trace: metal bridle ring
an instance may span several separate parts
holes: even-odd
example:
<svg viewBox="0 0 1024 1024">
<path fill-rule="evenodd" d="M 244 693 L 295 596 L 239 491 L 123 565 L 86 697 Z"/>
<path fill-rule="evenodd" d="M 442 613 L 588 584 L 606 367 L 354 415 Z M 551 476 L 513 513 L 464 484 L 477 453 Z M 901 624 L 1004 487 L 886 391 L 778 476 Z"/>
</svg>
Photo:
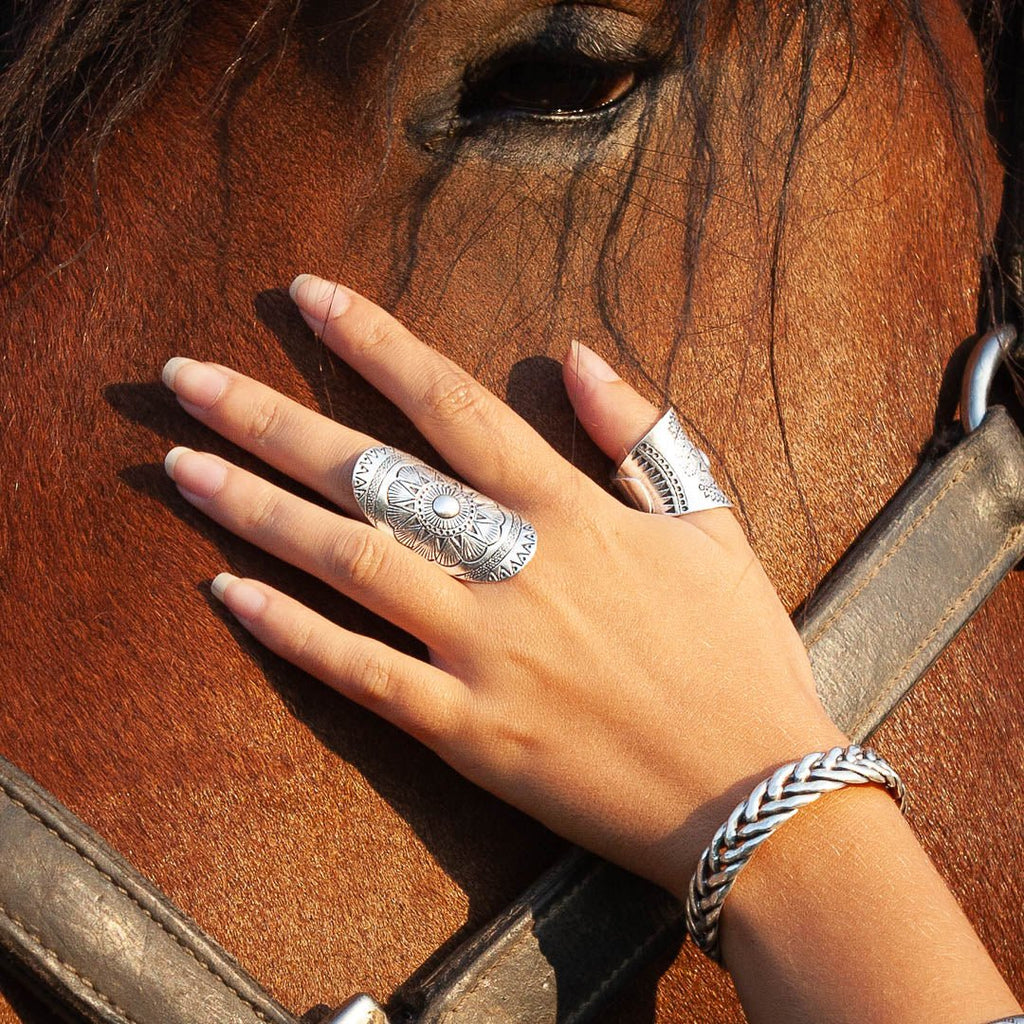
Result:
<svg viewBox="0 0 1024 1024">
<path fill-rule="evenodd" d="M 980 338 L 973 348 L 965 368 L 961 391 L 960 414 L 965 433 L 971 433 L 980 426 L 988 410 L 989 394 L 993 378 L 1000 367 L 1005 363 L 1020 359 L 1024 352 L 1015 353 L 1014 345 L 1017 340 L 1017 331 L 1011 324 L 1003 324 L 989 331 Z"/>
<path fill-rule="evenodd" d="M 536 551 L 537 539 L 535 528 L 523 517 L 436 470 L 411 455 L 390 447 L 374 446 L 361 453 L 352 470 L 352 486 L 357 503 L 370 523 L 456 578 L 474 582 L 494 582 L 511 578 L 523 569 Z"/>
<path fill-rule="evenodd" d="M 711 475 L 707 456 L 691 441 L 679 421 L 674 410 L 670 407 L 641 440 L 634 446 L 613 475 L 613 482 L 630 504 L 644 512 L 676 516 L 718 507 L 732 507 L 732 504 Z"/>
</svg>

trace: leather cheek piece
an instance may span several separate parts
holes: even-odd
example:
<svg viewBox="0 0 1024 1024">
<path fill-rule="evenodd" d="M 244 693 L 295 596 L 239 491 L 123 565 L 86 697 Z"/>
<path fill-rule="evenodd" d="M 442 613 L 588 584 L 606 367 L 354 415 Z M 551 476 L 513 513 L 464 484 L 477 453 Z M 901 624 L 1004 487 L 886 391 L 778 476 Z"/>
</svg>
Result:
<svg viewBox="0 0 1024 1024">
<path fill-rule="evenodd" d="M 15 767 L 0 757 L 0 945 L 30 984 L 93 1024 L 297 1024 L 296 1019 L 270 997 L 234 961 L 79 820 Z"/>
<path fill-rule="evenodd" d="M 993 407 L 981 426 L 945 455 L 921 466 L 827 577 L 796 618 L 825 708 L 840 728 L 858 742 L 876 729 L 1024 554 L 1024 438 L 1003 408 Z"/>
</svg>

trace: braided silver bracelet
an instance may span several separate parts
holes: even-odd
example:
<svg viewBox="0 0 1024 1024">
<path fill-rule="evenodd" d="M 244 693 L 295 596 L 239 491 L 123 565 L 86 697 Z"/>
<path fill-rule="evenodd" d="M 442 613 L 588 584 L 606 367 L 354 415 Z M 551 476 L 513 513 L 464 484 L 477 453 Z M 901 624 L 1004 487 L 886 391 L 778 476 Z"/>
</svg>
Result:
<svg viewBox="0 0 1024 1024">
<path fill-rule="evenodd" d="M 873 750 L 852 745 L 846 748 L 836 747 L 825 753 L 810 753 L 800 761 L 786 764 L 757 786 L 746 800 L 740 803 L 716 833 L 701 858 L 690 884 L 685 909 L 687 931 L 698 947 L 713 960 L 720 963 L 719 920 L 724 901 L 738 874 L 761 843 L 800 809 L 826 793 L 851 785 L 871 783 L 884 786 L 898 802 L 901 810 L 905 809 L 906 795 L 903 783 L 893 768 Z"/>
</svg>

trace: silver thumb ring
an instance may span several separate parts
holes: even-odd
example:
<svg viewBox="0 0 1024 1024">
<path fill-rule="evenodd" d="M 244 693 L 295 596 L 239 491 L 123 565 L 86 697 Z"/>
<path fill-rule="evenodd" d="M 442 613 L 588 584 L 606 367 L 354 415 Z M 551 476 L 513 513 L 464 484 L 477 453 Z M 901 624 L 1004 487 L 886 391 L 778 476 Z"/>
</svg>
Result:
<svg viewBox="0 0 1024 1024">
<path fill-rule="evenodd" d="M 355 498 L 369 522 L 454 577 L 474 582 L 493 582 L 508 579 L 520 572 L 535 554 L 537 539 L 534 527 L 520 515 L 443 474 L 405 452 L 386 446 L 375 446 L 361 453 L 353 467 L 352 484 Z"/>
<path fill-rule="evenodd" d="M 711 475 L 707 456 L 691 441 L 679 421 L 674 410 L 670 408 L 631 450 L 619 466 L 612 479 L 629 504 L 645 512 L 676 516 L 717 507 L 733 507 L 731 503 Z"/>
</svg>

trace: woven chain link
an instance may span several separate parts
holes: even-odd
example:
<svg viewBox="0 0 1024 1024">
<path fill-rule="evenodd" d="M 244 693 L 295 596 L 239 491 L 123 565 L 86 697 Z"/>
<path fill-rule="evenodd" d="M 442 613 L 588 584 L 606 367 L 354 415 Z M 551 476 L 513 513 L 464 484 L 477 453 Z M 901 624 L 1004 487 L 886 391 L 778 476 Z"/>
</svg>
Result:
<svg viewBox="0 0 1024 1024">
<path fill-rule="evenodd" d="M 757 786 L 746 800 L 740 803 L 716 833 L 701 858 L 690 885 L 685 911 L 687 930 L 700 949 L 717 962 L 721 961 L 719 938 L 719 919 L 724 901 L 738 874 L 758 847 L 781 825 L 795 815 L 797 811 L 825 794 L 849 785 L 876 784 L 888 789 L 904 811 L 906 803 L 905 787 L 895 770 L 873 750 L 855 744 L 846 748 L 836 747 L 824 753 L 810 753 L 800 761 L 786 764 Z"/>
</svg>

